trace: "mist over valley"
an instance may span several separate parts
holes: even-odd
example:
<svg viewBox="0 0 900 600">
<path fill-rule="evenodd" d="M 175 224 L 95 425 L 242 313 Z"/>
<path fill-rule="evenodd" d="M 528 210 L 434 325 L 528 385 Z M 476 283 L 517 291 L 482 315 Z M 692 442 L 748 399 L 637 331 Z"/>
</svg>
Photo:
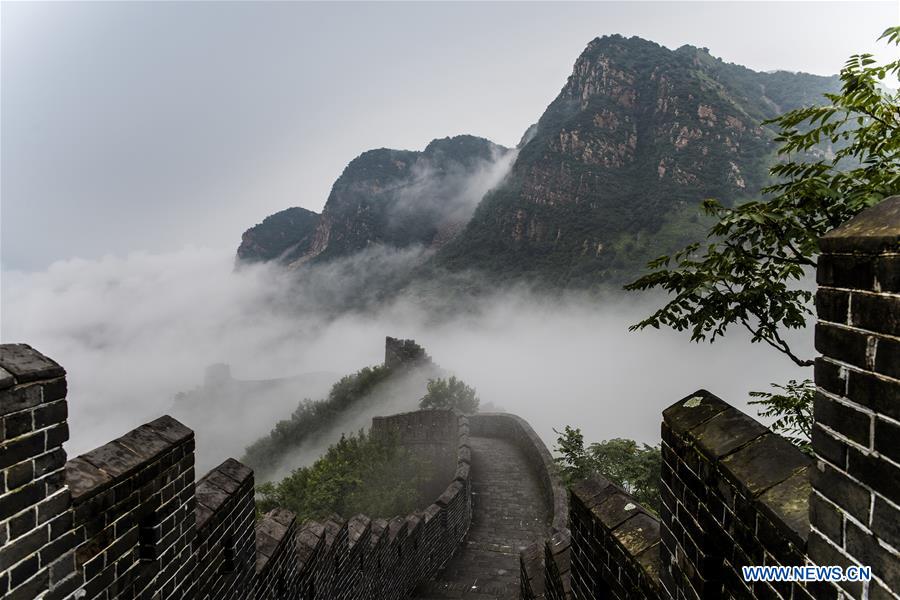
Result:
<svg viewBox="0 0 900 600">
<path fill-rule="evenodd" d="M 501 287 L 491 292 L 449 300 L 417 294 L 402 295 L 380 305 L 334 314 L 329 300 L 358 294 L 358 280 L 334 275 L 352 273 L 356 266 L 341 263 L 316 268 L 306 285 L 274 265 L 253 265 L 234 271 L 232 253 L 194 248 L 163 255 L 139 254 L 96 261 L 74 260 L 56 263 L 44 273 L 5 273 L 4 337 L 27 340 L 35 347 L 53 349 L 54 357 L 68 369 L 71 435 L 67 448 L 74 456 L 166 412 L 180 416 L 196 430 L 199 466 L 217 462 L 224 452 L 238 458 L 246 447 L 291 413 L 304 398 L 319 400 L 340 376 L 383 362 L 385 336 L 416 339 L 440 366 L 477 388 L 484 410 L 509 411 L 528 419 L 550 447 L 562 425 L 578 424 L 589 439 L 629 437 L 655 444 L 657 440 L 659 410 L 703 386 L 746 409 L 747 392 L 803 373 L 788 361 L 737 333 L 712 345 L 691 343 L 684 334 L 668 331 L 630 332 L 626 329 L 658 305 L 659 298 L 568 293 L 549 295 L 523 286 Z M 300 376 L 272 389 L 235 395 L 208 394 L 197 407 L 174 397 L 202 386 L 207 366 L 227 363 L 235 380 L 264 380 Z M 325 437 L 329 442 L 367 425 L 372 416 L 414 409 L 424 392 L 423 380 L 414 385 L 383 392 Z M 323 446 L 319 443 L 297 458 L 297 467 L 314 459 Z M 353 263 L 393 265 L 379 254 Z M 810 345 L 809 336 L 799 333 L 797 343 Z M 323 281 L 333 285 L 323 293 Z"/>
<path fill-rule="evenodd" d="M 620 286 L 642 274 L 646 261 L 702 237 L 708 224 L 698 206 L 710 194 L 729 204 L 760 192 L 775 132 L 760 121 L 837 88 L 836 78 L 783 72 L 761 73 L 715 58 L 708 50 L 686 45 L 674 51 L 644 39 L 614 35 L 591 40 L 556 99 L 511 149 L 470 134 L 435 139 L 420 150 L 373 149 L 353 159 L 334 183 L 321 213 L 298 207 L 283 209 L 246 230 L 236 251 L 191 246 L 178 251 L 61 260 L 38 272 L 4 271 L 3 339 L 24 340 L 51 353 L 69 372 L 72 433 L 67 450 L 75 455 L 165 412 L 178 416 L 197 431 L 198 467 L 209 468 L 224 454 L 237 457 L 307 400 L 320 400 L 340 377 L 380 363 L 385 336 L 415 339 L 445 369 L 476 388 L 486 409 L 514 412 L 532 423 L 549 448 L 564 425 L 580 425 L 589 440 L 625 437 L 656 444 L 660 409 L 703 385 L 746 409 L 747 392 L 800 375 L 790 363 L 736 333 L 712 346 L 692 344 L 684 334 L 668 331 L 627 331 L 664 301 L 661 295 L 624 293 Z M 308 463 L 343 434 L 365 428 L 373 416 L 415 409 L 427 377 L 386 385 L 271 468 L 280 475 Z M 795 332 L 801 349 L 811 346 L 808 334 Z"/>
<path fill-rule="evenodd" d="M 900 598 L 900 359 L 900 102 L 895 1 L 848 3 L 533 2 L 3 3 L 0 183 L 0 595 L 5 600 L 368 600 L 636 598 Z"/>
</svg>

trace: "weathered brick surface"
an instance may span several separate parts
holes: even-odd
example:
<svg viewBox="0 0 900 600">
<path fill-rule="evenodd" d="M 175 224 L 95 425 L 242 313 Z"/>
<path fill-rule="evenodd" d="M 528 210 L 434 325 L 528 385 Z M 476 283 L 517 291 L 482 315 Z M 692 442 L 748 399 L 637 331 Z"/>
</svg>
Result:
<svg viewBox="0 0 900 600">
<path fill-rule="evenodd" d="M 821 240 L 818 274 L 815 385 L 814 461 L 740 411 L 701 389 L 663 412 L 661 506 L 659 520 L 610 483 L 596 476 L 575 486 L 568 499 L 549 452 L 528 424 L 513 415 L 484 414 L 468 418 L 451 411 L 420 411 L 374 420 L 373 435 L 393 435 L 439 462 L 451 482 L 424 511 L 390 519 L 334 516 L 323 523 L 298 523 L 290 511 L 274 510 L 256 522 L 252 471 L 231 458 L 194 483 L 193 431 L 170 417 L 162 417 L 69 462 L 61 445 L 68 438 L 65 370 L 24 343 L 0 345 L 0 593 L 4 600 L 115 599 L 403 599 L 415 592 L 421 598 L 584 598 L 900 600 L 900 303 L 900 196 L 865 212 Z M 873 581 L 830 584 L 744 583 L 742 565 L 870 565 Z M 550 510 L 545 519 L 504 494 L 522 492 L 528 480 Z M 441 587 L 419 585 L 438 574 L 452 585 Z M 473 493 L 485 503 L 473 522 Z M 549 537 L 532 544 L 529 535 L 540 530 Z M 483 475 L 510 484 L 484 486 Z M 465 552 L 454 554 L 471 530 Z"/>
<path fill-rule="evenodd" d="M 875 580 L 867 584 L 853 583 L 819 586 L 816 597 L 833 598 L 840 592 L 847 598 L 900 598 L 900 543 L 896 523 L 900 521 L 900 372 L 900 197 L 893 197 L 864 212 L 821 239 L 818 273 L 816 348 L 824 355 L 817 360 L 815 378 L 818 390 L 814 414 L 813 448 L 818 462 L 812 472 L 811 529 L 808 552 L 810 559 L 818 564 L 871 565 Z"/>
<path fill-rule="evenodd" d="M 663 413 L 662 448 L 663 452 L 660 563 L 664 596 L 670 598 L 791 598 L 797 591 L 790 585 L 773 587 L 766 584 L 747 585 L 740 568 L 747 565 L 803 565 L 809 527 L 808 510 L 810 459 L 781 437 L 773 434 L 754 420 L 708 392 L 702 390 L 674 404 Z"/>
<path fill-rule="evenodd" d="M 193 547 L 196 564 L 190 583 L 188 597 L 194 597 L 198 600 L 240 598 L 241 590 L 246 590 L 254 578 L 259 557 L 266 554 L 258 550 L 259 545 L 254 530 L 255 516 L 254 483 L 252 470 L 233 459 L 229 459 L 198 481 L 195 488 L 196 504 L 194 514 L 196 530 Z"/>
<path fill-rule="evenodd" d="M 470 457 L 470 450 L 468 446 L 468 425 L 466 419 L 461 427 L 459 421 L 461 416 L 458 412 L 443 410 L 421 410 L 388 416 L 372 418 L 371 436 L 380 437 L 393 437 L 402 444 L 415 449 L 416 454 L 427 457 L 437 471 L 435 479 L 439 481 L 453 480 L 460 462 L 458 458 L 463 457 L 462 464 L 468 464 Z M 442 487 L 430 490 L 436 497 L 442 493 Z"/>
<path fill-rule="evenodd" d="M 540 479 L 542 492 L 548 505 L 552 506 L 552 515 L 551 528 L 555 531 L 568 529 L 568 498 L 566 490 L 559 476 L 557 467 L 549 450 L 527 421 L 515 415 L 502 413 L 480 413 L 469 417 L 469 425 L 472 436 L 508 439 L 514 443 L 525 455 Z"/>
<path fill-rule="evenodd" d="M 541 489 L 541 480 L 526 452 L 510 438 L 471 436 L 470 441 L 472 451 L 471 480 L 474 508 L 471 525 L 463 545 L 445 566 L 434 580 L 416 590 L 415 598 L 429 600 L 454 598 L 476 600 L 515 600 L 521 595 L 520 552 L 539 541 L 543 552 L 543 540 L 548 536 L 551 512 Z"/>
<path fill-rule="evenodd" d="M 628 494 L 599 475 L 595 475 L 573 486 L 571 493 L 571 589 L 574 598 L 587 600 L 595 598 L 626 599 L 655 599 L 660 597 L 660 522 L 641 506 Z"/>
<path fill-rule="evenodd" d="M 809 598 L 807 590 L 799 585 L 744 584 L 741 569 L 744 565 L 800 565 L 808 563 L 805 554 L 809 532 L 809 507 L 811 459 L 754 420 L 703 389 L 666 409 L 662 429 L 661 509 L 658 519 L 622 490 L 597 475 L 572 486 L 569 511 L 571 539 L 556 535 L 546 543 L 543 556 L 533 547 L 523 554 L 523 598 L 565 598 L 594 599 Z M 542 567 L 546 576 L 541 581 L 530 573 Z"/>
<path fill-rule="evenodd" d="M 3 492 L 0 496 L 0 520 L 3 536 L 0 592 L 11 598 L 64 598 L 76 593 L 81 598 L 135 597 L 152 591 L 159 599 L 182 597 L 193 559 L 190 544 L 194 531 L 193 432 L 169 417 L 160 418 L 67 463 L 62 444 L 67 438 L 64 370 L 26 345 L 0 345 L 0 365 L 14 380 L 0 392 L 0 412 L 3 416 Z"/>
<path fill-rule="evenodd" d="M 0 547 L 0 596 L 6 600 L 31 600 L 46 591 L 46 598 L 60 598 L 72 590 L 75 584 L 69 491 L 65 486 L 65 453 L 61 445 L 67 438 L 64 369 L 26 344 L 0 344 Z"/>
<path fill-rule="evenodd" d="M 139 597 L 143 594 L 156 594 L 160 599 L 181 598 L 189 585 L 195 559 L 192 548 L 195 535 L 194 445 L 193 432 L 170 417 L 162 417 L 69 462 L 66 467 L 71 492 L 76 575 L 83 598 Z"/>
<path fill-rule="evenodd" d="M 59 365 L 25 344 L 8 344 L 0 347 L 0 486 L 0 597 L 10 600 L 30 600 L 43 591 L 48 598 L 60 598 L 74 588 L 73 539 L 67 534 L 71 521 L 69 492 L 65 486 L 65 454 L 61 444 L 69 437 L 65 422 L 65 373 Z"/>
</svg>

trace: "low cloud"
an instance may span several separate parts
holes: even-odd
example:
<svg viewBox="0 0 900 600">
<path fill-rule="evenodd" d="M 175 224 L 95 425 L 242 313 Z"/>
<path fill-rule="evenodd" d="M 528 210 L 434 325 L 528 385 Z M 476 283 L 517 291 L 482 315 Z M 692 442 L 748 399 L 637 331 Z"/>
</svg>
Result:
<svg viewBox="0 0 900 600">
<path fill-rule="evenodd" d="M 428 215 L 430 222 L 446 225 L 465 224 L 470 219 L 476 208 L 487 192 L 496 187 L 508 174 L 519 151 L 496 148 L 491 153 L 490 159 L 474 159 L 471 165 L 450 161 L 440 170 L 425 156 L 421 157 L 411 169 L 409 181 L 394 191 L 395 199 L 390 216 L 396 224 L 402 224 L 414 215 Z"/>
<path fill-rule="evenodd" d="M 473 299 L 465 296 L 438 312 L 420 296 L 375 294 L 370 302 L 354 303 L 368 288 L 355 277 L 363 272 L 383 278 L 421 259 L 420 250 L 399 252 L 382 249 L 298 275 L 261 265 L 234 271 L 231 253 L 191 247 L 180 252 L 57 262 L 41 273 L 3 272 L 2 341 L 29 343 L 61 363 L 68 370 L 71 439 L 66 446 L 70 457 L 105 442 L 146 421 L 176 409 L 174 395 L 201 386 L 207 365 L 229 363 L 235 379 L 252 380 L 299 376 L 288 393 L 250 399 L 250 410 L 225 401 L 182 416 L 198 433 L 198 465 L 211 466 L 229 454 L 240 457 L 241 449 L 286 417 L 303 397 L 320 398 L 334 379 L 382 361 L 385 335 L 417 339 L 440 365 L 476 387 L 482 401 L 525 417 L 551 447 L 555 439 L 554 429 L 569 424 L 581 427 L 588 441 L 624 436 L 652 443 L 658 441 L 661 409 L 701 387 L 755 415 L 746 403 L 748 390 L 809 375 L 766 347 L 754 345 L 738 330 L 713 345 L 690 343 L 686 335 L 669 331 L 628 332 L 626 328 L 657 305 L 659 299 L 613 296 L 603 300 L 573 294 L 550 299 L 523 288 L 504 289 Z M 386 398 L 344 424 L 343 431 L 353 431 L 382 409 L 386 415 L 414 403 L 415 391 L 405 390 L 401 399 Z M 792 336 L 803 352 L 812 353 L 809 333 Z M 308 462 L 321 448 L 312 448 L 296 462 Z M 355 310 L 335 310 L 340 303 Z"/>
</svg>

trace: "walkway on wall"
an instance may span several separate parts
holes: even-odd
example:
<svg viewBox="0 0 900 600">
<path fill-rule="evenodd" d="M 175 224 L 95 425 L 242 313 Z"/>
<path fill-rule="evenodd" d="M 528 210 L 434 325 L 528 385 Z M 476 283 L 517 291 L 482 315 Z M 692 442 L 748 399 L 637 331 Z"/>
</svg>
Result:
<svg viewBox="0 0 900 600">
<path fill-rule="evenodd" d="M 536 475 L 519 449 L 512 443 L 504 439 L 483 437 L 470 437 L 472 464 L 473 515 L 469 532 L 464 542 L 436 580 L 421 586 L 413 597 L 420 600 L 464 599 L 469 600 L 516 600 L 520 597 L 519 583 L 520 575 L 519 552 L 527 546 L 548 537 L 548 509 Z"/>
</svg>

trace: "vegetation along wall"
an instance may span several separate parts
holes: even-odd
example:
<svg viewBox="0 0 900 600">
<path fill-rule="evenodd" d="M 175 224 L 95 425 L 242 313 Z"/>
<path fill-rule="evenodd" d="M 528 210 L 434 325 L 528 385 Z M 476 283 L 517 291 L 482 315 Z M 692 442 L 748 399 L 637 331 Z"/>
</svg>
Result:
<svg viewBox="0 0 900 600">
<path fill-rule="evenodd" d="M 571 488 L 568 529 L 558 531 L 546 544 L 544 562 L 534 548 L 523 553 L 523 598 L 698 600 L 702 599 L 861 600 L 900 600 L 900 296 L 900 197 L 892 197 L 864 212 L 819 240 L 816 347 L 821 354 L 815 368 L 816 395 L 811 457 L 721 399 L 703 389 L 677 402 L 663 412 L 661 510 L 658 517 L 601 477 L 591 477 Z M 870 566 L 873 578 L 866 582 L 745 582 L 741 567 L 750 565 L 781 566 Z"/>
<path fill-rule="evenodd" d="M 525 420 L 506 414 L 463 415 L 451 410 L 425 410 L 374 419 L 371 435 L 392 436 L 437 460 L 449 484 L 425 510 L 388 520 L 365 516 L 301 522 L 288 510 L 274 509 L 257 520 L 252 470 L 230 458 L 195 482 L 193 432 L 168 415 L 157 419 L 68 462 L 61 444 L 68 439 L 65 370 L 27 344 L 0 344 L 0 595 L 4 600 L 133 598 L 218 600 L 401 599 L 440 570 L 464 539 L 473 516 L 470 435 L 511 439 L 539 474 L 541 491 L 552 508 L 550 539 L 526 548 L 520 557 L 522 599 L 653 599 L 900 600 L 900 319 L 900 197 L 892 197 L 823 237 L 818 266 L 816 396 L 811 457 L 705 389 L 679 400 L 663 412 L 661 506 L 658 516 L 602 477 L 591 477 L 565 491 L 550 453 Z M 871 567 L 872 580 L 833 583 L 745 582 L 741 571 L 746 565 L 830 565 Z M 387 360 L 397 360 L 413 347 L 390 339 Z"/>
<path fill-rule="evenodd" d="M 230 458 L 195 482 L 193 432 L 170 416 L 162 417 L 68 462 L 61 445 L 67 438 L 65 372 L 59 365 L 25 344 L 0 345 L 0 413 L 3 435 L 0 500 L 0 594 L 5 600 L 130 598 L 179 599 L 401 599 L 423 580 L 431 577 L 453 555 L 472 519 L 467 417 L 451 410 L 427 410 L 375 420 L 373 433 L 398 436 L 402 443 L 425 446 L 442 461 L 450 484 L 425 510 L 389 521 L 361 516 L 300 523 L 288 510 L 274 509 L 257 521 L 252 470 Z"/>
</svg>

